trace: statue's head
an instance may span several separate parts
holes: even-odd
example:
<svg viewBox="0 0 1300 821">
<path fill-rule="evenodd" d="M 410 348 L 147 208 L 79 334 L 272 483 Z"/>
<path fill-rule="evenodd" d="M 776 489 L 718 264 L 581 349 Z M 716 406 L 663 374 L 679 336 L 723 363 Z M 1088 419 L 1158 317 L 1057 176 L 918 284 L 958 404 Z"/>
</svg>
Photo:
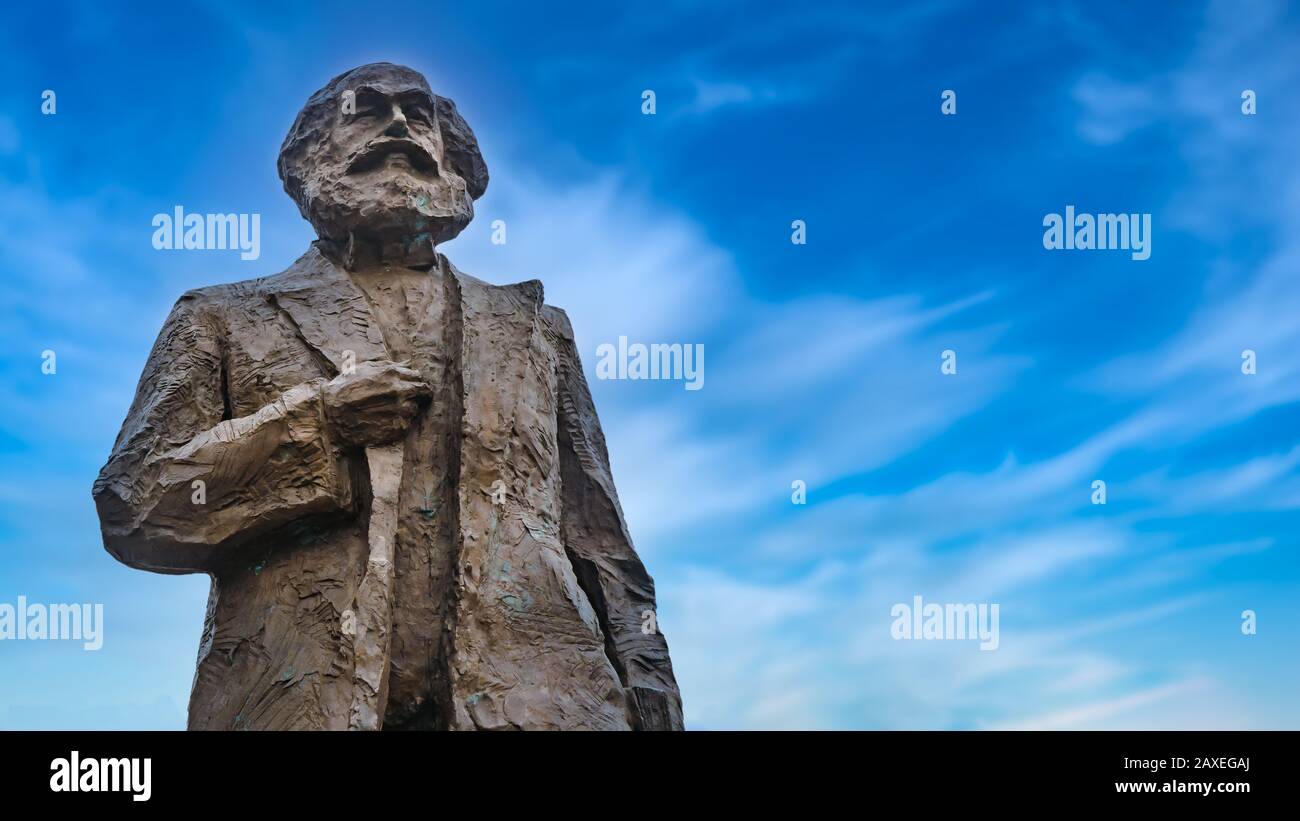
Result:
<svg viewBox="0 0 1300 821">
<path fill-rule="evenodd" d="M 372 63 L 341 74 L 313 95 L 298 115 L 281 147 L 277 168 L 285 188 L 322 239 L 343 243 L 357 238 L 387 247 L 397 243 L 434 245 L 457 236 L 473 218 L 473 200 L 484 194 L 489 176 L 473 133 L 451 100 L 435 95 L 422 75 L 411 69 L 389 63 Z"/>
</svg>

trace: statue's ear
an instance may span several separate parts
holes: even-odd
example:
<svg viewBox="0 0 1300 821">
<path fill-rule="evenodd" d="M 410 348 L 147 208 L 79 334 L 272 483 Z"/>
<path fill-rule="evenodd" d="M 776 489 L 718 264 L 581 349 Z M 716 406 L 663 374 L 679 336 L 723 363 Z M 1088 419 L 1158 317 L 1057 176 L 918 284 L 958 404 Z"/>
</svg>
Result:
<svg viewBox="0 0 1300 821">
<path fill-rule="evenodd" d="M 478 199 L 485 192 L 488 182 L 488 171 L 473 132 L 457 110 L 453 101 L 439 96 L 436 103 L 438 121 L 443 140 L 445 157 L 454 172 L 465 180 L 468 192 L 473 199 Z"/>
</svg>

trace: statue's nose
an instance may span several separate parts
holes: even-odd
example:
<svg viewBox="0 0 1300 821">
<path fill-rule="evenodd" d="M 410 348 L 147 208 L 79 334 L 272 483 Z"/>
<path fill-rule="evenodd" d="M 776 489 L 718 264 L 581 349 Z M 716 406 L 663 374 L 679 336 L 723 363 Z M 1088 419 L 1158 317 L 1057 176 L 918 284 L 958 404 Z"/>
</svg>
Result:
<svg viewBox="0 0 1300 821">
<path fill-rule="evenodd" d="M 409 134 L 408 122 L 403 112 L 400 107 L 395 105 L 393 111 L 393 119 L 384 132 L 385 136 L 398 137 L 407 137 Z"/>
</svg>

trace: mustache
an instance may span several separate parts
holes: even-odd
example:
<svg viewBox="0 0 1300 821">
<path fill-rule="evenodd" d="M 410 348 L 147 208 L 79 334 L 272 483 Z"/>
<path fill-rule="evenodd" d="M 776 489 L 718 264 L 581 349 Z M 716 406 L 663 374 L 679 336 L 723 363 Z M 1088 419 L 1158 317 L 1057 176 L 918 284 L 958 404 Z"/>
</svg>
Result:
<svg viewBox="0 0 1300 821">
<path fill-rule="evenodd" d="M 409 159 L 413 169 L 424 175 L 433 176 L 438 175 L 438 164 L 434 157 L 421 145 L 415 141 L 403 138 L 380 138 L 370 142 L 352 159 L 347 168 L 346 173 L 350 174 L 367 172 L 380 167 L 388 156 L 394 154 L 403 154 Z"/>
</svg>

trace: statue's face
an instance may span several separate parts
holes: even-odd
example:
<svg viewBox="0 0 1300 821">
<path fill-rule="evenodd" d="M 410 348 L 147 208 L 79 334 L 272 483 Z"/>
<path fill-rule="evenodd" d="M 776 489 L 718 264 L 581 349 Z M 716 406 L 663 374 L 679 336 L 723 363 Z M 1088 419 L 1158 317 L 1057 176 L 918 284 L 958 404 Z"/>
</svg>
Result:
<svg viewBox="0 0 1300 821">
<path fill-rule="evenodd" d="M 449 101 L 433 96 L 420 75 L 408 69 L 382 64 L 358 69 L 338 79 L 309 102 L 281 152 L 281 170 L 289 190 L 322 237 L 343 242 L 351 235 L 384 244 L 433 245 L 456 236 L 473 218 L 473 197 L 483 190 L 470 191 L 456 160 L 464 161 L 465 151 L 445 145 L 448 133 L 457 139 L 469 131 Z M 455 118 L 455 124 L 440 122 L 440 117 Z M 482 164 L 474 144 L 473 156 Z"/>
</svg>

